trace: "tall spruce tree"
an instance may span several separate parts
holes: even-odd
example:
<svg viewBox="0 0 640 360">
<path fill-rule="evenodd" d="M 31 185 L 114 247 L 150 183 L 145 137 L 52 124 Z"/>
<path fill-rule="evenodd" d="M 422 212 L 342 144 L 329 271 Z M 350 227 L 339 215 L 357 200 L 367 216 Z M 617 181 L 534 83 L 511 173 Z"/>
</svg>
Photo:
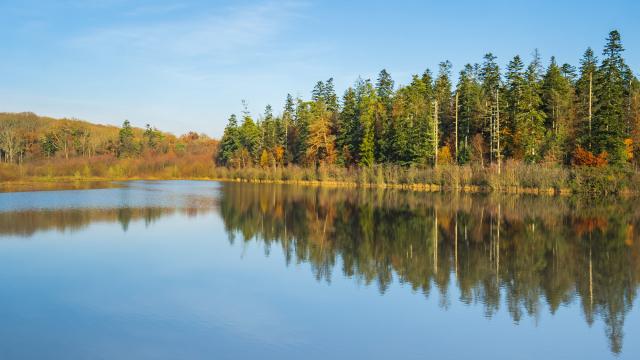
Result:
<svg viewBox="0 0 640 360">
<path fill-rule="evenodd" d="M 623 48 L 619 32 L 615 30 L 610 32 L 603 53 L 603 59 L 597 73 L 595 89 L 596 99 L 593 120 L 593 144 L 594 152 L 598 153 L 607 152 L 611 163 L 622 163 L 626 160 L 624 139 L 628 136 L 625 120 L 625 111 L 629 85 L 626 80 L 627 74 L 627 67 L 622 56 Z"/>
<path fill-rule="evenodd" d="M 336 139 L 339 156 L 339 160 L 346 165 L 353 165 L 358 163 L 360 156 L 359 152 L 361 140 L 361 130 L 359 120 L 359 112 L 357 98 L 355 90 L 351 87 L 346 90 L 342 100 L 342 109 L 339 118 L 338 134 Z"/>
<path fill-rule="evenodd" d="M 471 160 L 471 145 L 472 136 L 478 132 L 481 132 L 483 111 L 481 104 L 482 94 L 481 86 L 478 77 L 478 65 L 467 64 L 461 72 L 459 78 L 457 86 L 458 97 L 459 125 L 459 138 L 460 144 L 459 149 L 459 162 L 465 163 Z"/>
<path fill-rule="evenodd" d="M 522 140 L 519 135 L 523 134 L 519 129 L 519 113 L 522 109 L 522 105 L 525 85 L 524 64 L 521 59 L 517 54 L 509 63 L 507 67 L 506 80 L 506 95 L 505 97 L 507 110 L 505 113 L 505 129 L 507 129 L 505 139 L 505 155 L 512 157 L 520 158 L 524 158 L 524 150 L 522 144 Z"/>
<path fill-rule="evenodd" d="M 557 161 L 565 161 L 564 157 L 570 147 L 568 142 L 573 132 L 573 115 L 574 91 L 570 79 L 563 75 L 562 69 L 558 65 L 554 57 L 552 57 L 548 68 L 544 76 L 542 87 L 542 99 L 544 104 L 543 109 L 546 115 L 546 125 L 547 131 L 545 148 L 544 152 L 547 159 Z"/>
<path fill-rule="evenodd" d="M 452 64 L 448 61 L 444 61 L 439 64 L 439 69 L 437 78 L 434 85 L 435 100 L 438 102 L 438 118 L 440 131 L 442 140 L 451 143 L 454 137 L 453 109 L 452 106 L 453 105 L 451 76 L 451 70 Z"/>
<path fill-rule="evenodd" d="M 358 105 L 360 125 L 362 129 L 362 140 L 360 144 L 360 157 L 359 164 L 363 166 L 372 166 L 375 162 L 375 129 L 377 117 L 379 113 L 378 108 L 379 102 L 374 87 L 368 80 L 361 91 L 360 100 Z"/>
<path fill-rule="evenodd" d="M 231 165 L 234 154 L 242 147 L 236 114 L 232 114 L 229 119 L 224 131 L 220 144 L 216 160 L 218 164 L 225 165 Z"/>
<path fill-rule="evenodd" d="M 296 102 L 293 130 L 293 139 L 292 144 L 293 162 L 300 165 L 304 165 L 306 161 L 306 151 L 309 132 L 309 126 L 311 115 L 311 106 L 312 102 L 306 102 L 301 99 L 297 99 Z"/>
<path fill-rule="evenodd" d="M 577 144 L 592 152 L 593 138 L 593 108 L 595 100 L 594 85 L 598 65 L 598 61 L 591 48 L 587 48 L 580 62 L 580 75 L 575 86 L 576 96 L 577 136 Z"/>
<path fill-rule="evenodd" d="M 390 144 L 392 105 L 394 92 L 394 82 L 389 73 L 384 69 L 380 71 L 377 79 L 376 86 L 377 99 L 381 106 L 379 109 L 379 114 L 375 127 L 375 157 L 378 162 L 386 162 L 390 160 L 390 155 L 391 151 Z"/>
<path fill-rule="evenodd" d="M 541 155 L 541 146 L 545 130 L 544 125 L 546 116 L 542 108 L 543 104 L 541 97 L 541 81 L 540 76 L 541 68 L 540 59 L 537 50 L 525 73 L 525 80 L 523 88 L 522 98 L 516 115 L 517 131 L 516 136 L 520 139 L 524 153 L 524 159 L 529 162 L 535 162 L 539 160 Z"/>
</svg>

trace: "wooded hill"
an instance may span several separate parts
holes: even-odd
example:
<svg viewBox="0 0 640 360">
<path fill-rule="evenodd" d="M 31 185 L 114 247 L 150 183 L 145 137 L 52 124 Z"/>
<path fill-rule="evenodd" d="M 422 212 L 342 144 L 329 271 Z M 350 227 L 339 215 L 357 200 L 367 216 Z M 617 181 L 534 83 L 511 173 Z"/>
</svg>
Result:
<svg viewBox="0 0 640 360">
<path fill-rule="evenodd" d="M 36 115 L 32 113 L 0 113 L 0 179 L 13 180 L 28 177 L 72 176 L 121 178 L 126 177 L 154 177 L 171 178 L 185 176 L 208 176 L 217 147 L 217 141 L 204 135 L 192 132 L 178 137 L 172 134 L 160 131 L 148 125 L 144 129 L 132 127 L 128 121 L 124 122 L 122 127 L 95 124 L 75 119 L 56 119 Z"/>
<path fill-rule="evenodd" d="M 120 157 L 136 157 L 142 155 L 146 152 L 163 153 L 173 152 L 177 153 L 194 152 L 200 152 L 204 148 L 213 146 L 216 142 L 206 136 L 191 132 L 180 137 L 153 128 L 149 125 L 144 129 L 132 127 L 129 122 L 125 121 L 122 128 L 116 126 L 95 124 L 75 119 L 57 119 L 41 116 L 31 113 L 0 113 L 0 159 L 9 163 L 20 163 L 35 160 L 55 158 L 91 157 L 105 155 Z"/>
</svg>

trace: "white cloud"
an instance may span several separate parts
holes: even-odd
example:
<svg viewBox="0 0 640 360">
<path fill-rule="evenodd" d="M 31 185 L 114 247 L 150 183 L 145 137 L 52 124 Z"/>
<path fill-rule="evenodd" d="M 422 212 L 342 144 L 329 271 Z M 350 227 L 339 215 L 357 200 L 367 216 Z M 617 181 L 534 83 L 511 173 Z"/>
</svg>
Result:
<svg viewBox="0 0 640 360">
<path fill-rule="evenodd" d="M 127 55 L 129 57 L 155 58 L 157 62 L 180 60 L 181 62 L 205 59 L 219 63 L 231 62 L 248 55 L 269 51 L 269 47 L 292 19 L 300 15 L 301 4 L 288 2 L 269 2 L 250 6 L 229 8 L 224 11 L 212 14 L 196 15 L 190 18 L 168 21 L 152 22 L 140 25 L 115 25 L 105 28 L 96 29 L 70 40 L 70 45 L 76 49 L 94 52 L 101 54 Z"/>
</svg>

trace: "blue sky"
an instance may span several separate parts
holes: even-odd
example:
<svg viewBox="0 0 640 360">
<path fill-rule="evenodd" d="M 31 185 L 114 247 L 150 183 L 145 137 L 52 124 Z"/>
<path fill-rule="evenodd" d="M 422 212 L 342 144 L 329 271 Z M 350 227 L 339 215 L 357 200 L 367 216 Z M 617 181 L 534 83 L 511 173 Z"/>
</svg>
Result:
<svg viewBox="0 0 640 360">
<path fill-rule="evenodd" d="M 286 93 L 308 97 L 315 81 L 334 77 L 337 91 L 341 93 L 360 76 L 374 78 L 380 69 L 387 68 L 398 84 L 406 83 L 412 74 L 428 68 L 436 70 L 438 62 L 447 59 L 453 63 L 455 74 L 466 62 L 479 62 L 485 52 L 494 52 L 502 66 L 517 53 L 527 59 L 536 47 L 546 62 L 552 54 L 561 62 L 576 64 L 587 45 L 600 54 L 607 32 L 614 28 L 621 31 L 627 62 L 637 72 L 640 68 L 640 4 L 636 1 L 437 1 L 333 1 L 77 0 L 38 1 L 34 0 L 2 0 L 0 4 L 0 112 L 32 111 L 42 115 L 79 118 L 99 123 L 120 124 L 127 118 L 137 127 L 149 123 L 161 129 L 179 133 L 194 130 L 219 137 L 230 113 L 241 111 L 241 100 L 245 99 L 256 116 L 269 103 L 279 112 Z"/>
</svg>

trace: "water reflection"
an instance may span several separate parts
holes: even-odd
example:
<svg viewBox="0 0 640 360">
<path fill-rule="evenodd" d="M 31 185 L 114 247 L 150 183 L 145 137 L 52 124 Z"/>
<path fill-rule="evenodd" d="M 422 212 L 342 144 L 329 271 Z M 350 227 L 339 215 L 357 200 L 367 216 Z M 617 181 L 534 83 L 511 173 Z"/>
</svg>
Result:
<svg viewBox="0 0 640 360">
<path fill-rule="evenodd" d="M 629 201 L 604 201 L 543 197 L 519 197 L 457 196 L 377 190 L 366 191 L 255 185 L 226 184 L 221 194 L 220 211 L 232 243 L 238 236 L 244 241 L 262 241 L 268 250 L 275 245 L 283 249 L 287 262 L 310 262 L 317 280 L 331 281 L 332 268 L 339 267 L 344 275 L 366 283 L 376 283 L 383 294 L 395 278 L 428 296 L 437 291 L 445 309 L 451 301 L 448 290 L 452 281 L 459 289 L 461 303 L 482 303 L 487 317 L 491 317 L 504 307 L 516 323 L 526 316 L 537 319 L 546 308 L 553 315 L 564 305 L 580 305 L 589 326 L 599 318 L 604 324 L 612 353 L 620 353 L 622 349 L 624 321 L 634 301 L 640 270 L 638 235 L 638 208 Z"/>
<path fill-rule="evenodd" d="M 84 229 L 93 223 L 100 222 L 110 223 L 117 222 L 121 225 L 123 231 L 127 231 L 131 222 L 142 220 L 148 226 L 162 217 L 177 214 L 181 214 L 191 217 L 210 212 L 213 208 L 169 208 L 155 207 L 141 208 L 124 207 L 120 208 L 98 208 L 47 210 L 28 210 L 13 212 L 0 212 L 0 235 L 30 237 L 38 232 L 54 230 L 61 232 L 72 232 Z"/>
<path fill-rule="evenodd" d="M 625 320 L 635 299 L 640 269 L 639 221 L 640 211 L 632 201 L 618 201 L 518 196 L 449 195 L 377 190 L 350 190 L 270 185 L 220 184 L 187 182 L 169 183 L 128 183 L 126 188 L 54 193 L 0 194 L 0 237 L 29 238 L 41 231 L 76 232 L 98 222 L 117 223 L 127 232 L 131 223 L 141 221 L 148 225 L 174 215 L 193 217 L 219 211 L 231 243 L 252 242 L 264 245 L 267 252 L 280 248 L 287 264 L 308 263 L 317 281 L 330 282 L 337 271 L 358 282 L 375 285 L 384 295 L 394 282 L 404 283 L 426 296 L 437 296 L 444 310 L 454 302 L 482 305 L 487 318 L 507 311 L 516 324 L 525 318 L 539 319 L 543 313 L 555 314 L 564 307 L 580 307 L 587 325 L 603 323 L 612 353 L 622 352 Z M 449 293 L 455 288 L 460 297 Z M 207 237 L 213 234 L 190 234 Z"/>
<path fill-rule="evenodd" d="M 131 181 L 133 182 L 109 183 L 87 183 L 87 189 L 71 191 L 48 191 L 0 193 L 0 236 L 7 235 L 29 237 L 40 231 L 56 230 L 61 232 L 82 230 L 94 222 L 119 222 L 125 232 L 132 221 L 143 220 L 148 225 L 162 217 L 177 214 L 184 214 L 191 217 L 212 212 L 217 204 L 218 185 L 210 182 L 184 181 L 180 182 L 164 181 Z"/>
</svg>

